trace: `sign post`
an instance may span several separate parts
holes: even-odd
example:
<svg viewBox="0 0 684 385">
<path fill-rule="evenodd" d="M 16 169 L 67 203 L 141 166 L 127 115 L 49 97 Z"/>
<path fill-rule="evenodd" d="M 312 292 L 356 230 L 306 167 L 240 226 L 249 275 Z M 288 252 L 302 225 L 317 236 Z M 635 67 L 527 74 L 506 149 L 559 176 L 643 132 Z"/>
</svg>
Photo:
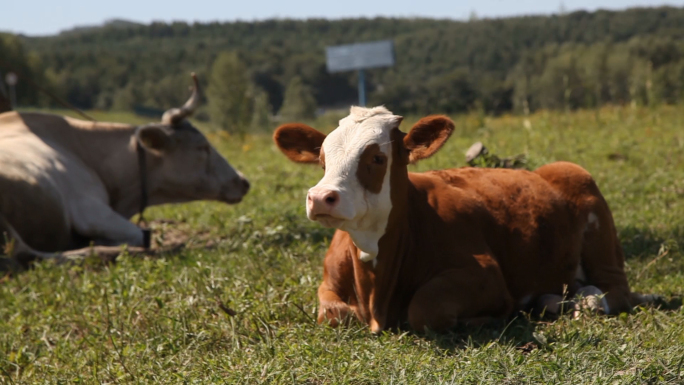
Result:
<svg viewBox="0 0 684 385">
<path fill-rule="evenodd" d="M 327 69 L 329 73 L 357 70 L 358 75 L 359 106 L 366 106 L 365 73 L 365 69 L 388 67 L 395 65 L 395 59 L 393 41 L 389 40 L 378 41 L 326 47 L 326 57 Z"/>
<path fill-rule="evenodd" d="M 16 89 L 15 87 L 18 81 L 18 77 L 15 73 L 11 72 L 8 72 L 5 77 L 5 82 L 9 85 L 10 93 L 10 102 L 12 109 L 16 109 L 17 102 L 16 101 Z"/>
<path fill-rule="evenodd" d="M 365 81 L 365 73 L 363 69 L 359 69 L 358 72 L 358 85 L 359 101 L 359 105 L 361 106 L 365 106 L 366 104 Z"/>
</svg>

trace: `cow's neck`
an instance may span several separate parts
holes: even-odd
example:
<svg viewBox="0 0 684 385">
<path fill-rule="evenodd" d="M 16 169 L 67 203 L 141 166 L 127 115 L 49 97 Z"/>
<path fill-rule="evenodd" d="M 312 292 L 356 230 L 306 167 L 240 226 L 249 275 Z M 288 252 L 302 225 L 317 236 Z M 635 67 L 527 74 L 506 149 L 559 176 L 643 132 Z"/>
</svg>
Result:
<svg viewBox="0 0 684 385">
<path fill-rule="evenodd" d="M 141 200 L 140 173 L 136 148 L 135 131 L 137 127 L 129 125 L 102 123 L 75 122 L 71 121 L 71 125 L 79 133 L 73 137 L 81 140 L 69 140 L 68 145 L 71 151 L 79 157 L 85 165 L 95 172 L 107 191 L 110 206 L 115 211 L 128 219 L 138 212 Z M 147 164 L 148 169 L 154 166 L 156 158 L 148 155 Z"/>
<path fill-rule="evenodd" d="M 404 288 L 397 285 L 406 261 L 414 243 L 411 232 L 409 215 L 412 211 L 410 206 L 416 198 L 421 199 L 415 188 L 410 182 L 406 164 L 400 161 L 390 167 L 390 198 L 392 202 L 392 207 L 387 217 L 385 229 L 377 241 L 377 254 L 375 258 L 367 262 L 360 260 L 364 254 L 358 244 L 354 241 L 359 249 L 359 260 L 354 262 L 357 269 L 357 292 L 361 292 L 366 313 L 370 315 L 368 322 L 372 330 L 376 332 L 389 327 L 394 327 L 401 320 L 402 298 L 401 292 Z M 393 155 L 394 160 L 402 159 L 400 154 L 396 149 Z M 396 309 L 395 313 L 390 314 L 390 309 Z"/>
<path fill-rule="evenodd" d="M 356 291 L 362 306 L 362 313 L 374 332 L 398 326 L 405 316 L 404 311 L 415 289 L 424 279 L 418 273 L 426 268 L 423 264 L 428 263 L 430 250 L 416 234 L 420 227 L 428 225 L 425 215 L 430 209 L 426 191 L 409 180 L 405 173 L 404 179 L 392 185 L 398 189 L 392 195 L 393 207 L 390 213 L 386 230 L 379 241 L 378 255 L 373 261 L 364 262 L 359 259 L 354 262 L 356 273 Z M 418 254 L 423 251 L 426 255 Z"/>
</svg>

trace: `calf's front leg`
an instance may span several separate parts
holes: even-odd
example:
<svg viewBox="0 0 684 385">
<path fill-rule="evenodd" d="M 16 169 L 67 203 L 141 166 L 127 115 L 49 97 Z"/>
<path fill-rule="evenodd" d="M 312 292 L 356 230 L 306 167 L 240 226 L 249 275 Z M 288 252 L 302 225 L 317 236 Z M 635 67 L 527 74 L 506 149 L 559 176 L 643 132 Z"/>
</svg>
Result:
<svg viewBox="0 0 684 385">
<path fill-rule="evenodd" d="M 317 320 L 319 324 L 326 322 L 332 326 L 335 327 L 348 320 L 354 313 L 348 304 L 343 301 L 335 291 L 331 290 L 325 281 L 318 289 L 319 305 L 319 312 Z"/>
</svg>

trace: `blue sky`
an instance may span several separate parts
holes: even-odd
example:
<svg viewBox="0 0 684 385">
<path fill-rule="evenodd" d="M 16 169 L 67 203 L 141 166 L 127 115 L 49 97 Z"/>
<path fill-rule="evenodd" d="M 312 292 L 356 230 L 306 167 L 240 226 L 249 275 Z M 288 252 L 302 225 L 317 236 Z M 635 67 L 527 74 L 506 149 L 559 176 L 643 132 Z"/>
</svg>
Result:
<svg viewBox="0 0 684 385">
<path fill-rule="evenodd" d="M 461 19 L 467 19 L 472 12 L 481 17 L 496 17 L 531 14 L 546 14 L 559 12 L 562 3 L 566 10 L 624 9 L 628 7 L 670 5 L 683 7 L 684 0 L 554 0 L 479 0 L 475 1 L 441 0 L 408 1 L 404 0 L 288 0 L 235 0 L 221 1 L 199 0 L 168 0 L 162 1 L 130 0 L 4 0 L 0 2 L 0 30 L 31 35 L 53 34 L 73 26 L 99 24 L 108 19 L 119 18 L 146 23 L 157 20 L 164 21 L 180 20 L 190 22 L 249 20 L 272 18 L 302 18 L 319 17 L 330 18 L 386 16 L 409 17 L 416 16 Z"/>
</svg>

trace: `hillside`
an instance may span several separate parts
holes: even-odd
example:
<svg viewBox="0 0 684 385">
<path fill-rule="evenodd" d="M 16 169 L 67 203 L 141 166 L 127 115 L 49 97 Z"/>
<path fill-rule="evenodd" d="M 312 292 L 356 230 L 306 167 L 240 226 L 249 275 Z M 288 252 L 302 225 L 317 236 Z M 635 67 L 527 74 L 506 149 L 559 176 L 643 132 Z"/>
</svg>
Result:
<svg viewBox="0 0 684 385">
<path fill-rule="evenodd" d="M 188 71 L 197 71 L 205 84 L 210 66 L 220 51 L 235 51 L 246 64 L 251 83 L 267 92 L 272 114 L 282 105 L 285 86 L 298 75 L 311 90 L 319 106 L 330 107 L 346 105 L 356 101 L 356 78 L 354 73 L 332 75 L 325 73 L 324 46 L 380 39 L 394 39 L 396 47 L 397 64 L 394 68 L 369 71 L 370 103 L 384 103 L 400 113 L 437 112 L 453 113 L 475 108 L 491 112 L 545 108 L 573 109 L 611 103 L 676 103 L 684 96 L 684 8 L 663 7 L 616 11 L 579 12 L 562 15 L 473 20 L 466 22 L 447 20 L 415 19 L 277 20 L 204 24 L 156 23 L 148 25 L 120 24 L 70 31 L 51 37 L 20 37 L 27 51 L 35 53 L 44 69 L 46 81 L 60 94 L 79 107 L 108 109 L 137 104 L 166 109 L 183 101 Z"/>
</svg>

